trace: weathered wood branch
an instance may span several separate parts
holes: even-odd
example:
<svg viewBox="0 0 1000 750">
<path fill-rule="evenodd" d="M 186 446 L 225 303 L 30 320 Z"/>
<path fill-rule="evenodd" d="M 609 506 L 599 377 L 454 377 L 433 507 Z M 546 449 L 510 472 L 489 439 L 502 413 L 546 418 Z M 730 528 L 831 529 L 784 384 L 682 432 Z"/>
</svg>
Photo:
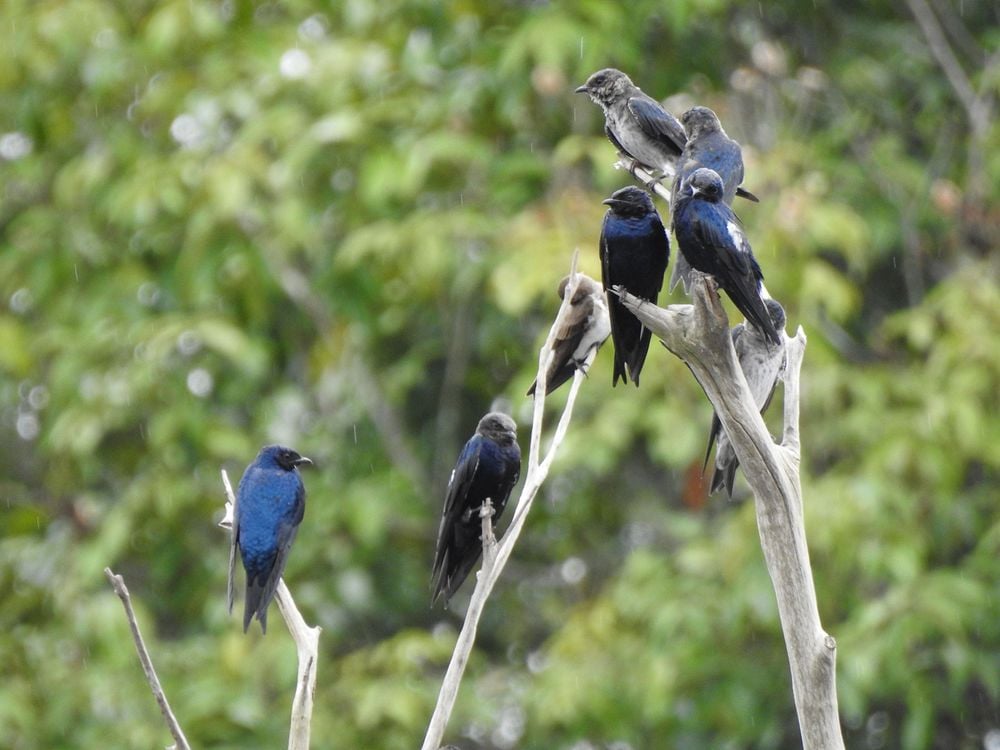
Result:
<svg viewBox="0 0 1000 750">
<path fill-rule="evenodd" d="M 280 579 L 275 590 L 275 600 L 296 646 L 298 665 L 297 682 L 292 704 L 288 746 L 288 750 L 308 750 L 310 742 L 311 720 L 316 681 L 316 671 L 318 656 L 318 640 L 322 629 L 318 626 L 310 627 L 304 621 L 284 580 Z M 227 498 L 224 517 L 218 526 L 231 529 L 236 504 L 236 499 L 226 471 L 222 470 L 221 474 Z"/>
<path fill-rule="evenodd" d="M 558 314 L 540 351 L 534 398 L 534 407 L 526 476 L 509 527 L 499 542 L 494 538 L 489 517 L 483 520 L 484 555 L 482 568 L 477 575 L 477 582 L 442 685 L 422 746 L 422 750 L 439 750 L 473 646 L 484 607 L 510 557 L 538 491 L 545 480 L 558 449 L 565 437 L 578 391 L 586 376 L 578 369 L 574 374 L 566 404 L 544 457 L 540 456 L 547 375 L 556 334 L 568 312 L 580 278 L 576 270 L 578 251 L 571 262 L 571 279 L 565 292 Z"/>
<path fill-rule="evenodd" d="M 122 577 L 114 573 L 110 568 L 106 566 L 104 573 L 116 594 L 122 602 L 141 666 L 169 730 L 175 741 L 174 747 L 178 750 L 190 750 L 190 746 L 171 708 L 160 683 L 151 659 L 141 634 L 131 602 L 130 595 Z"/>
<path fill-rule="evenodd" d="M 807 337 L 800 326 L 794 338 L 785 337 L 786 361 L 784 376 L 784 427 L 781 445 L 774 443 L 756 407 L 733 348 L 727 316 L 710 279 L 697 273 L 692 287 L 693 305 L 672 305 L 665 309 L 620 290 L 621 301 L 677 356 L 687 364 L 709 398 L 733 446 L 754 496 L 761 545 L 774 588 L 791 671 L 793 695 L 805 750 L 840 750 L 844 747 L 838 713 L 835 674 L 836 642 L 822 629 L 806 543 L 799 472 L 799 376 Z"/>
</svg>

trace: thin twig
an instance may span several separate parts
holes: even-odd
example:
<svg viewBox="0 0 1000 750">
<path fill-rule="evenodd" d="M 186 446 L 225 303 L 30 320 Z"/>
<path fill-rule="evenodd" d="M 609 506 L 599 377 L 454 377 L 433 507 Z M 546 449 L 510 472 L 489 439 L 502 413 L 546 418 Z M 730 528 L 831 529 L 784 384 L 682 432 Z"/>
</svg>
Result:
<svg viewBox="0 0 1000 750">
<path fill-rule="evenodd" d="M 122 602 L 142 668 L 169 730 L 175 741 L 177 750 L 190 750 L 190 746 L 178 722 L 171 709 L 158 678 L 150 656 L 142 638 L 131 602 L 130 595 L 122 577 L 114 573 L 110 568 L 106 566 L 104 573 L 116 594 Z"/>
<path fill-rule="evenodd" d="M 298 671 L 295 694 L 292 702 L 288 750 L 308 750 L 310 742 L 311 720 L 316 681 L 316 668 L 318 656 L 318 640 L 322 629 L 318 626 L 311 627 L 307 625 L 297 607 L 292 596 L 283 579 L 279 579 L 275 592 L 275 598 L 282 616 L 296 645 L 298 664 Z M 219 525 L 225 527 L 226 521 L 230 521 L 236 505 L 236 499 L 227 473 L 224 468 L 221 473 L 227 499 L 225 516 Z"/>
<path fill-rule="evenodd" d="M 565 436 L 579 389 L 585 377 L 582 369 L 577 369 L 573 378 L 565 407 L 544 457 L 540 459 L 540 444 L 543 421 L 547 374 L 556 335 L 568 311 L 580 278 L 576 271 L 578 251 L 573 254 L 570 278 L 561 306 L 540 353 L 535 389 L 533 418 L 525 482 L 515 508 L 510 526 L 496 547 L 495 558 L 491 553 L 489 542 L 484 543 L 484 561 L 460 632 L 422 746 L 422 750 L 439 750 L 451 715 L 465 669 L 473 647 L 478 626 L 485 604 L 504 569 L 522 530 L 533 501 L 546 477 L 557 452 Z M 484 542 L 492 533 L 488 533 L 484 522 Z"/>
</svg>

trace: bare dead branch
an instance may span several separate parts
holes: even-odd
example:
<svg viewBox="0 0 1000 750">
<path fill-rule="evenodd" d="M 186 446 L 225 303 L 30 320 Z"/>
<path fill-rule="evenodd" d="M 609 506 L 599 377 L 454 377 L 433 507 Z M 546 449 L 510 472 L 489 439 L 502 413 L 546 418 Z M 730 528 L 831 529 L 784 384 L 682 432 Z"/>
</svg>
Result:
<svg viewBox="0 0 1000 750">
<path fill-rule="evenodd" d="M 568 311 L 579 282 L 579 276 L 576 271 L 578 251 L 575 251 L 571 265 L 571 279 L 563 296 L 563 301 L 545 342 L 540 351 L 534 398 L 534 408 L 525 481 L 516 505 L 510 525 L 498 544 L 494 539 L 495 557 L 487 538 L 492 537 L 492 528 L 484 519 L 484 561 L 460 632 L 422 746 L 422 750 L 439 750 L 475 640 L 478 625 L 487 600 L 507 563 L 520 534 L 535 497 L 547 475 L 568 428 L 574 404 L 581 385 L 586 376 L 580 368 L 575 372 L 565 407 L 543 459 L 540 448 L 548 367 L 553 356 L 552 349 L 556 334 Z"/>
<path fill-rule="evenodd" d="M 284 580 L 280 579 L 275 591 L 275 600 L 296 646 L 298 665 L 298 672 L 295 692 L 292 705 L 288 746 L 288 750 L 308 750 L 310 742 L 311 720 L 316 681 L 316 668 L 318 656 L 318 640 L 322 629 L 318 626 L 310 627 L 304 621 Z M 232 515 L 236 506 L 236 499 L 227 473 L 223 468 L 221 475 L 226 494 L 226 515 L 218 525 L 225 527 L 227 520 L 231 529 Z"/>
<path fill-rule="evenodd" d="M 799 377 L 806 339 L 800 326 L 794 338 L 785 337 L 786 351 L 783 443 L 775 446 L 757 409 L 733 349 L 726 313 L 706 277 L 697 273 L 692 286 L 693 305 L 672 305 L 665 309 L 621 291 L 622 302 L 687 365 L 706 392 L 734 448 L 754 495 L 761 545 L 774 588 L 791 672 L 793 692 L 804 750 L 842 750 L 844 746 L 839 720 L 835 678 L 836 643 L 821 626 L 805 535 L 799 468 Z"/>
<path fill-rule="evenodd" d="M 110 568 L 106 566 L 104 573 L 116 594 L 122 602 L 142 668 L 169 730 L 175 741 L 177 750 L 190 750 L 190 746 L 171 708 L 160 683 L 140 631 L 131 602 L 130 595 L 122 577 L 114 573 Z"/>
</svg>

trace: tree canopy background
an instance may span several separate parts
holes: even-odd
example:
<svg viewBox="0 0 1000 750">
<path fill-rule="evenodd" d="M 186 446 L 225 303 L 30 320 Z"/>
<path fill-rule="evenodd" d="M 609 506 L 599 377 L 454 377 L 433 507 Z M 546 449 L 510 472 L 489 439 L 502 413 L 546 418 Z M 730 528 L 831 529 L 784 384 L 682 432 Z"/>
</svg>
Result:
<svg viewBox="0 0 1000 750">
<path fill-rule="evenodd" d="M 167 736 L 135 658 L 120 607 L 100 572 L 108 564 L 126 576 L 164 686 L 193 745 L 268 749 L 283 745 L 295 673 L 294 648 L 281 626 L 245 637 L 224 606 L 227 536 L 215 527 L 223 505 L 219 467 L 237 477 L 262 443 L 280 441 L 313 458 L 306 517 L 285 576 L 308 621 L 324 628 L 313 734 L 316 747 L 415 748 L 423 735 L 463 609 L 429 609 L 429 570 L 444 488 L 456 452 L 496 397 L 508 398 L 525 446 L 536 354 L 558 302 L 554 289 L 578 246 L 583 270 L 597 277 L 601 199 L 631 179 L 615 169 L 598 108 L 572 90 L 597 68 L 616 65 L 677 114 L 695 102 L 712 106 L 745 149 L 748 185 L 763 201 L 739 207 L 771 292 L 810 336 L 803 373 L 803 474 L 809 544 L 824 625 L 839 641 L 839 701 L 849 747 L 963 748 L 1000 747 L 1000 281 L 1000 133 L 993 117 L 1000 78 L 998 8 L 989 2 L 742 3 L 725 0 L 625 3 L 387 2 L 5 1 L 0 8 L 0 485 L 0 745 L 11 749 L 163 746 Z M 639 388 L 611 388 L 610 344 L 585 382 L 567 442 L 487 613 L 450 732 L 463 748 L 795 748 L 799 738 L 776 609 L 743 479 L 737 502 L 705 497 L 699 474 L 712 410 L 682 363 L 654 344 Z M 952 60 L 935 55 L 910 8 L 929 10 Z"/>
</svg>

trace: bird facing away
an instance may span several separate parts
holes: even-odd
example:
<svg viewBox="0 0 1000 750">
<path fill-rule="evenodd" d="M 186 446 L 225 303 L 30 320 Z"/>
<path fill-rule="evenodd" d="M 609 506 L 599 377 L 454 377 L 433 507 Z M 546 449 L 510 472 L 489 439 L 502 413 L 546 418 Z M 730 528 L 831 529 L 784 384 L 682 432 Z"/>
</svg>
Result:
<svg viewBox="0 0 1000 750">
<path fill-rule="evenodd" d="M 671 197 L 671 205 L 675 207 L 682 186 L 698 168 L 711 169 L 719 175 L 723 184 L 722 202 L 731 206 L 734 198 L 738 194 L 755 202 L 759 201 L 753 194 L 739 188 L 745 175 L 741 149 L 738 143 L 727 136 L 717 115 L 707 107 L 697 106 L 686 111 L 681 117 L 687 140 L 683 152 L 677 162 Z M 674 266 L 670 284 L 671 291 L 675 288 L 679 279 L 685 281 L 685 290 L 689 287 L 690 265 L 681 257 Z"/>
<path fill-rule="evenodd" d="M 599 246 L 604 290 L 621 285 L 631 294 L 656 303 L 670 256 L 668 236 L 649 195 L 637 187 L 629 186 L 620 189 L 603 202 L 610 207 L 604 218 Z M 636 386 L 648 351 L 651 334 L 632 313 L 628 311 L 613 292 L 607 291 L 614 355 L 613 387 L 620 379 L 625 383 L 631 378 Z"/>
<path fill-rule="evenodd" d="M 493 509 L 492 521 L 495 526 L 519 477 L 521 455 L 516 439 L 516 424 L 510 417 L 499 412 L 489 412 L 479 421 L 476 432 L 463 447 L 449 480 L 438 536 L 432 574 L 432 604 L 443 596 L 446 608 L 450 599 L 461 585 L 480 557 L 483 549 L 480 510 L 486 499 L 490 499 Z"/>
<path fill-rule="evenodd" d="M 680 191 L 673 215 L 674 232 L 681 252 L 692 268 L 712 276 L 750 322 L 765 333 L 774 344 L 779 344 L 781 340 L 768 314 L 761 296 L 761 284 L 763 276 L 742 226 L 730 207 L 722 201 L 723 183 L 719 175 L 711 169 L 701 168 L 694 171 Z"/>
<path fill-rule="evenodd" d="M 255 460 L 245 470 L 237 489 L 232 532 L 232 544 L 229 569 L 228 608 L 232 611 L 235 555 L 238 548 L 246 575 L 246 594 L 243 626 L 246 633 L 254 614 L 260 623 L 262 632 L 266 633 L 267 610 L 286 564 L 291 547 L 304 514 L 306 493 L 298 467 L 313 462 L 290 449 L 276 444 L 262 447 Z"/>
<path fill-rule="evenodd" d="M 690 150 L 689 138 L 698 140 L 709 135 L 696 110 L 711 113 L 717 125 L 719 121 L 710 110 L 700 107 L 688 110 L 681 122 L 635 85 L 625 73 L 613 68 L 605 68 L 592 74 L 584 84 L 575 89 L 576 93 L 586 93 L 602 110 L 605 116 L 605 134 L 620 153 L 635 160 L 648 169 L 662 173 L 679 172 L 685 153 Z M 738 186 L 742 179 L 742 159 L 739 164 L 739 178 L 733 186 L 734 194 L 756 201 L 756 197 Z M 715 138 L 710 138 L 706 146 L 698 146 L 699 153 L 691 153 L 696 158 L 702 150 L 716 148 Z M 706 154 L 710 162 L 702 165 L 724 171 L 723 165 Z M 739 145 L 730 141 L 736 147 L 739 158 Z"/>
<path fill-rule="evenodd" d="M 546 395 L 550 394 L 573 376 L 577 368 L 586 374 L 598 350 L 611 333 L 611 325 L 606 301 L 601 285 L 588 276 L 579 273 L 579 281 L 568 311 L 555 335 L 552 357 L 546 376 Z M 571 277 L 567 276 L 559 283 L 558 294 L 563 299 Z M 534 382 L 526 394 L 533 395 L 537 386 Z"/>
<path fill-rule="evenodd" d="M 625 73 L 613 68 L 606 68 L 593 73 L 584 84 L 576 89 L 576 93 L 586 93 L 602 110 L 605 116 L 605 133 L 617 150 L 648 168 L 662 172 L 672 170 L 675 161 L 681 154 L 687 140 L 680 122 L 657 102 L 639 89 Z"/>
<path fill-rule="evenodd" d="M 784 363 L 785 353 L 784 343 L 776 345 L 770 342 L 762 331 L 750 324 L 742 323 L 732 328 L 732 339 L 739 363 L 747 382 L 757 408 L 762 415 L 769 406 Z M 717 440 L 714 469 L 710 490 L 713 494 L 724 486 L 731 499 L 735 473 L 739 463 L 731 443 L 717 415 L 713 415 L 705 461 L 706 467 L 713 443 Z M 786 320 L 785 311 L 775 299 L 766 299 L 765 304 L 774 328 L 783 332 Z"/>
</svg>

